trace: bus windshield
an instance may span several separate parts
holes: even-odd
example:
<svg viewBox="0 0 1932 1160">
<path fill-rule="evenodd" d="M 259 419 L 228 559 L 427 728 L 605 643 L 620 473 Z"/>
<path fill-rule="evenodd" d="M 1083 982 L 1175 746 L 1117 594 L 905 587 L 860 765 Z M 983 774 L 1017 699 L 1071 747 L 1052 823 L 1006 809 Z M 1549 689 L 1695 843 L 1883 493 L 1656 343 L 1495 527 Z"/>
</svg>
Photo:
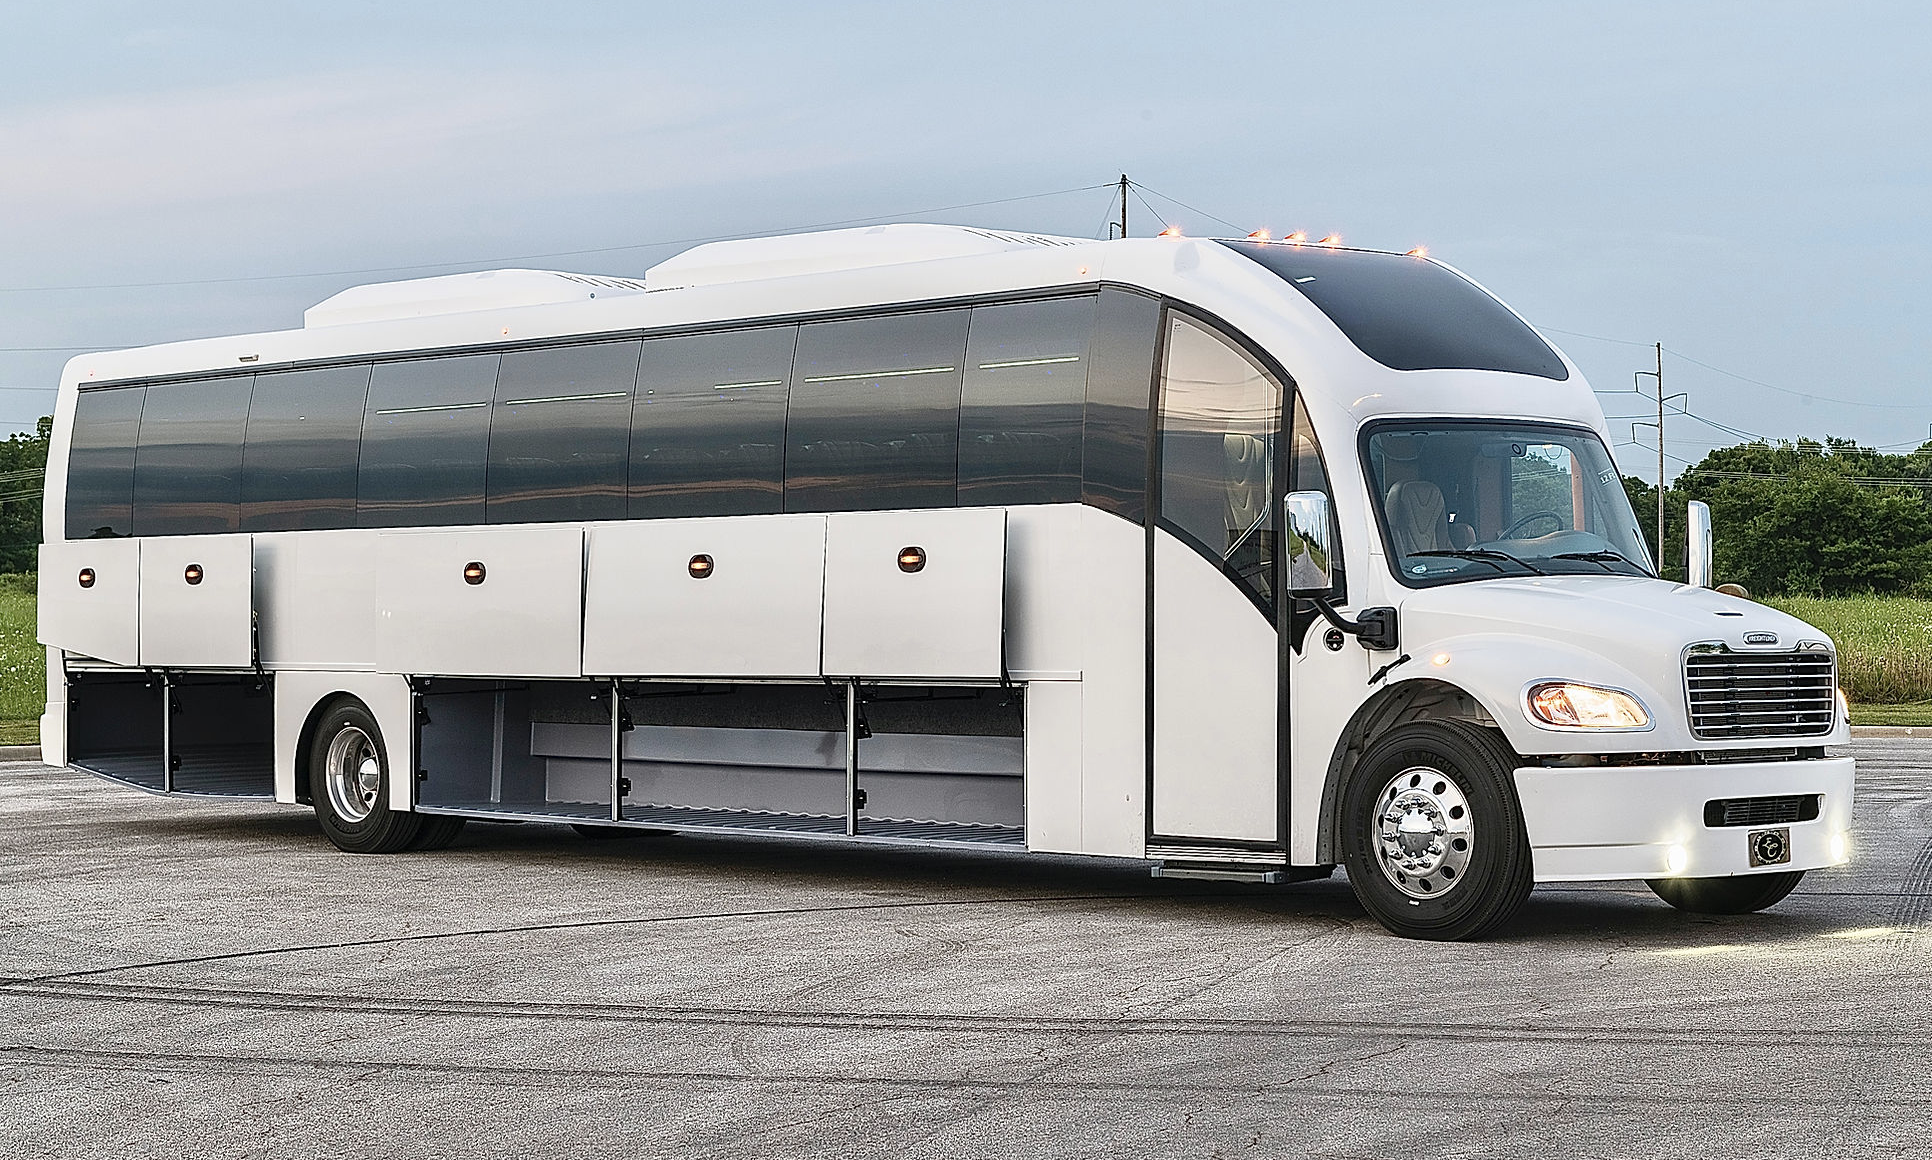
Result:
<svg viewBox="0 0 1932 1160">
<path fill-rule="evenodd" d="M 1421 587 L 1501 576 L 1580 574 L 1656 575 L 1615 465 L 1596 433 L 1573 428 L 1530 424 L 1437 420 L 1388 422 L 1371 428 L 1365 442 L 1372 492 L 1393 568 L 1406 586 Z"/>
</svg>

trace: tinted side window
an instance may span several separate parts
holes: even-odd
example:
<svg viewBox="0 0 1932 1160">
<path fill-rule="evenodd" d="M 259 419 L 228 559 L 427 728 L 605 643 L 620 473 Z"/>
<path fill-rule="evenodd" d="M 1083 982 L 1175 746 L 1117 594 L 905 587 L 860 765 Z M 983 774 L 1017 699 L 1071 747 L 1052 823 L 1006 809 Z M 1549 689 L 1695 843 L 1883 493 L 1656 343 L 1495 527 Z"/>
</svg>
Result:
<svg viewBox="0 0 1932 1160">
<path fill-rule="evenodd" d="M 343 528 L 355 526 L 359 442 L 370 376 L 369 364 L 312 370 L 264 373 L 257 375 L 248 415 L 241 484 L 242 528 L 249 531 Z"/>
<path fill-rule="evenodd" d="M 964 377 L 961 412 L 959 501 L 964 505 L 1078 502 L 1080 495 L 1082 417 L 1088 378 L 1088 343 L 1094 326 L 1094 297 L 980 307 L 973 310 Z"/>
<path fill-rule="evenodd" d="M 82 391 L 78 396 L 70 442 L 66 494 L 65 538 L 76 539 L 132 535 L 133 529 L 133 480 L 136 444 L 146 388 L 137 386 L 106 390 Z"/>
<path fill-rule="evenodd" d="M 376 527 L 482 523 L 490 416 L 499 356 L 492 354 L 375 364 L 369 387 L 358 476 L 357 527 Z"/>
<path fill-rule="evenodd" d="M 644 343 L 632 419 L 629 480 L 629 514 L 634 517 L 685 516 L 767 513 L 781 511 L 787 394 L 798 328 L 776 328 L 654 339 Z"/>
<path fill-rule="evenodd" d="M 626 481 L 632 389 L 636 381 L 640 343 L 628 341 L 508 353 L 502 356 L 488 438 L 487 519 L 492 523 L 624 518 L 626 511 Z"/>
<path fill-rule="evenodd" d="M 149 384 L 142 414 L 134 477 L 134 532 L 142 536 L 232 532 L 239 530 L 241 457 L 253 375 L 231 378 Z"/>
<path fill-rule="evenodd" d="M 785 508 L 789 512 L 944 507 L 956 504 L 960 392 L 969 310 L 945 311 L 811 324 L 800 328 L 787 430 Z"/>
<path fill-rule="evenodd" d="M 1083 444 L 1082 501 L 1086 504 L 1138 522 L 1145 517 L 1147 485 L 1147 445 L 1156 348 L 1160 332 L 1160 306 L 1155 299 L 1126 291 L 1106 290 L 1099 297 L 1088 382 Z"/>
</svg>

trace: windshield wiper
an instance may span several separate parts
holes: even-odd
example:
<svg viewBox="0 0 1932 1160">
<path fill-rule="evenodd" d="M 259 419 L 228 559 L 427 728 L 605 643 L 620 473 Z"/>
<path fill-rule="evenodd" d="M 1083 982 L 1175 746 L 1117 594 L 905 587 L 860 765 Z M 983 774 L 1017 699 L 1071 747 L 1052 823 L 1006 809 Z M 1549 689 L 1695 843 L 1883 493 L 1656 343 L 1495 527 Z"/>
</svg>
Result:
<svg viewBox="0 0 1932 1160">
<path fill-rule="evenodd" d="M 1578 560 L 1596 563 L 1603 567 L 1606 572 L 1614 572 L 1608 566 L 1609 561 L 1617 561 L 1630 565 L 1644 575 L 1652 575 L 1645 566 L 1616 551 L 1609 549 L 1599 549 L 1587 552 L 1573 552 L 1552 554 L 1548 559 L 1559 560 Z"/>
<path fill-rule="evenodd" d="M 1444 557 L 1478 560 L 1490 564 L 1499 571 L 1506 571 L 1496 560 L 1507 560 L 1537 575 L 1549 574 L 1524 560 L 1511 554 L 1494 549 L 1472 548 L 1453 550 L 1432 550 L 1406 553 L 1407 557 Z"/>
</svg>

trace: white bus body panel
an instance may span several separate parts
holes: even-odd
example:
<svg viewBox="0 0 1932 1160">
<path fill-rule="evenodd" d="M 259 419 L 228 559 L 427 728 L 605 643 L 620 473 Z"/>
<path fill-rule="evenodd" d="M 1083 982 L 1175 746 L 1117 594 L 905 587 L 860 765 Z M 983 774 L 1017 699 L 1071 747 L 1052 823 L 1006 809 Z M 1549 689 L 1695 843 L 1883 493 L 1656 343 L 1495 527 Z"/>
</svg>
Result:
<svg viewBox="0 0 1932 1160">
<path fill-rule="evenodd" d="M 1087 586 L 1077 613 L 1083 647 L 1079 729 L 1081 752 L 1081 852 L 1139 858 L 1146 852 L 1147 596 L 1145 530 L 1140 525 L 1092 508 L 1081 508 L 1076 573 Z"/>
<path fill-rule="evenodd" d="M 72 653 L 115 664 L 133 666 L 139 664 L 139 575 L 140 541 L 123 538 L 49 542 L 39 546 L 38 642 Z M 78 581 L 84 568 L 93 572 L 93 585 L 83 588 Z"/>
<path fill-rule="evenodd" d="M 254 535 L 259 653 L 264 666 L 373 671 L 377 653 L 377 589 L 380 577 L 374 564 L 379 533 L 371 528 L 264 533 Z"/>
<path fill-rule="evenodd" d="M 1278 830 L 1276 746 L 1278 637 L 1268 621 L 1220 570 L 1164 529 L 1154 532 L 1154 632 L 1153 829 L 1156 834 L 1272 842 Z"/>
<path fill-rule="evenodd" d="M 379 614 L 377 668 L 384 673 L 443 676 L 570 678 L 582 675 L 583 526 L 532 526 L 384 532 L 377 537 L 375 557 Z M 468 584 L 463 573 L 471 562 L 484 565 L 483 582 Z"/>
<path fill-rule="evenodd" d="M 924 680 L 933 679 L 997 680 L 1002 676 L 1004 611 L 1005 510 L 998 508 L 836 513 L 827 517 L 823 667 L 826 676 Z M 904 548 L 922 548 L 926 563 L 916 572 L 903 571 L 898 560 Z"/>
<path fill-rule="evenodd" d="M 144 538 L 140 553 L 139 649 L 141 666 L 151 668 L 249 668 L 255 661 L 252 538 L 246 534 Z M 188 582 L 191 567 L 200 576 L 197 583 Z"/>
<path fill-rule="evenodd" d="M 766 515 L 596 524 L 589 529 L 582 671 L 597 675 L 707 678 L 814 678 L 819 676 L 826 531 L 824 515 Z M 712 558 L 711 572 L 701 580 L 690 575 L 691 560 L 699 554 Z"/>
</svg>

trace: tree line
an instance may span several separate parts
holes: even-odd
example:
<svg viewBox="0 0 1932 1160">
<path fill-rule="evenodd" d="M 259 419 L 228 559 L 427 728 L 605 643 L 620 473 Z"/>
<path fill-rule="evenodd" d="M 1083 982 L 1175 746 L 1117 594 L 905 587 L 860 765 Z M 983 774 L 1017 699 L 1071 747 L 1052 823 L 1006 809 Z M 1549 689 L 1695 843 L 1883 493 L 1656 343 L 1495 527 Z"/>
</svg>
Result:
<svg viewBox="0 0 1932 1160">
<path fill-rule="evenodd" d="M 1907 453 L 1888 454 L 1829 436 L 1823 441 L 1751 442 L 1712 451 L 1666 488 L 1665 576 L 1684 578 L 1686 502 L 1700 499 L 1712 509 L 1715 580 L 1742 584 L 1755 595 L 1828 597 L 1869 594 L 1932 597 L 1932 440 Z M 1656 488 L 1626 475 L 1624 483 L 1648 544 L 1656 544 Z"/>
</svg>

